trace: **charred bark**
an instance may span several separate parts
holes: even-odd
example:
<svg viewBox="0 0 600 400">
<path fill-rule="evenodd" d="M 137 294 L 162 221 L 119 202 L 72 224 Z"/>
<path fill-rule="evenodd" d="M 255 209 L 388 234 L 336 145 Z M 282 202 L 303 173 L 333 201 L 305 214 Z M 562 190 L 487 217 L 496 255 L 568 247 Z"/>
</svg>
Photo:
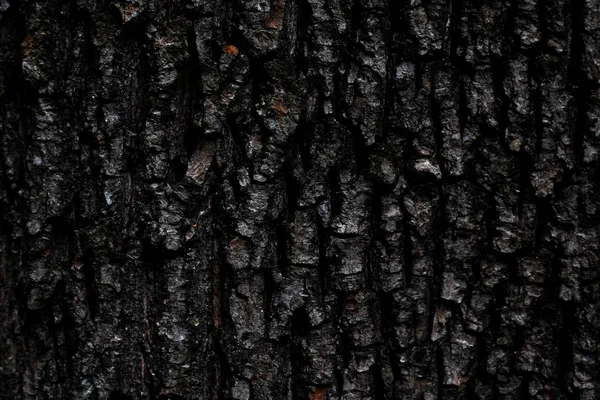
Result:
<svg viewBox="0 0 600 400">
<path fill-rule="evenodd" d="M 599 0 L 579 0 L 214 0 L 64 1 L 0 0 L 0 397 L 7 399 L 312 399 L 594 399 L 600 397 L 599 175 L 600 61 Z"/>
</svg>

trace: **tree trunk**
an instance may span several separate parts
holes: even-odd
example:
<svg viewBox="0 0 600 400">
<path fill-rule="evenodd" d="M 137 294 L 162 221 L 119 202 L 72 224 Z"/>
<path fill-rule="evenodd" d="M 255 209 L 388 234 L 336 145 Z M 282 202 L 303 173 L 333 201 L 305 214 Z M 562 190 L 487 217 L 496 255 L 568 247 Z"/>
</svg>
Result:
<svg viewBox="0 0 600 400">
<path fill-rule="evenodd" d="M 600 61 L 599 0 L 162 0 L 114 1 L 0 0 L 0 399 L 286 399 L 290 400 L 361 399 L 595 399 L 600 397 L 600 163 Z"/>
</svg>

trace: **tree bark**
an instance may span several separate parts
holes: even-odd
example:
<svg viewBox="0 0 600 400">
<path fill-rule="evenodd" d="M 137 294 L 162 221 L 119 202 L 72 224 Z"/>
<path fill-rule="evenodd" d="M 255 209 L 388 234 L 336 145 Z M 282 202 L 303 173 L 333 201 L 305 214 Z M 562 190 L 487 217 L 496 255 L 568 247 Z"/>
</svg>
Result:
<svg viewBox="0 0 600 400">
<path fill-rule="evenodd" d="M 287 399 L 291 400 L 360 399 L 595 399 L 600 397 L 600 204 L 599 158 L 600 144 L 600 0 L 154 0 L 120 1 L 0 0 L 0 399 Z"/>
</svg>

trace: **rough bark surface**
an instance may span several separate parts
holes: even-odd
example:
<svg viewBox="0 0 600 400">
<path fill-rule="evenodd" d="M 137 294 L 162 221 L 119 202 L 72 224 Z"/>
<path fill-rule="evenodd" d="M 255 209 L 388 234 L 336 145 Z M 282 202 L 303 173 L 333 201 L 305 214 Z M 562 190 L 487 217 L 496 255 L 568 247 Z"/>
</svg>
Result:
<svg viewBox="0 0 600 400">
<path fill-rule="evenodd" d="M 265 399 L 314 400 L 337 399 L 600 399 L 600 175 L 600 0 L 148 0 L 128 1 L 0 0 L 0 397 L 4 399 Z"/>
</svg>

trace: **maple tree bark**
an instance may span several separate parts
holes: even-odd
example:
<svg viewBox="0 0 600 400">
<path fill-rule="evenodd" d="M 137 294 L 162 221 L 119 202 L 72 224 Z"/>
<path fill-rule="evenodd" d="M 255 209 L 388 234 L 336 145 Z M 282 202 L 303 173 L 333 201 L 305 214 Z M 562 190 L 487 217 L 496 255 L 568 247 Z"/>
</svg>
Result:
<svg viewBox="0 0 600 400">
<path fill-rule="evenodd" d="M 600 127 L 600 0 L 159 0 L 116 1 L 0 0 L 0 399 L 346 399 L 597 399 L 600 395 L 599 175 Z"/>
</svg>

